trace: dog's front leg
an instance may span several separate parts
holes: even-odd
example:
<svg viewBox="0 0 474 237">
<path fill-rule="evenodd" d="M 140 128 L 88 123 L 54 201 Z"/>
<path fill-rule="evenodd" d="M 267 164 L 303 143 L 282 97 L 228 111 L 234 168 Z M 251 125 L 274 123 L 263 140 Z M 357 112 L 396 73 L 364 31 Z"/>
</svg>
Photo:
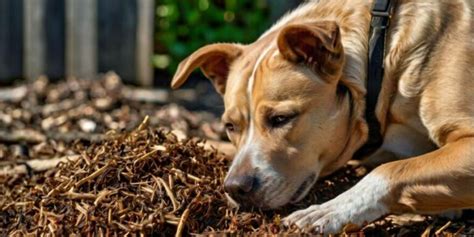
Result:
<svg viewBox="0 0 474 237">
<path fill-rule="evenodd" d="M 320 205 L 314 205 L 304 210 L 298 211 L 284 219 L 287 224 L 295 224 L 302 228 L 321 228 L 326 234 L 339 232 L 344 225 L 350 223 L 361 225 L 365 222 L 370 222 L 386 214 L 396 212 L 438 213 L 450 210 L 474 207 L 474 137 L 467 137 L 447 144 L 435 151 L 414 158 L 387 163 L 377 168 L 368 175 L 352 188 L 332 200 Z"/>
<path fill-rule="evenodd" d="M 306 209 L 294 212 L 284 220 L 287 225 L 294 224 L 303 229 L 309 230 L 318 228 L 326 234 L 338 232 L 344 225 L 350 222 L 360 225 L 365 221 L 371 221 L 389 213 L 389 207 L 384 201 L 384 197 L 388 196 L 390 191 L 389 182 L 387 178 L 377 172 L 371 172 L 352 188 L 329 201 L 320 205 L 313 205 Z"/>
</svg>

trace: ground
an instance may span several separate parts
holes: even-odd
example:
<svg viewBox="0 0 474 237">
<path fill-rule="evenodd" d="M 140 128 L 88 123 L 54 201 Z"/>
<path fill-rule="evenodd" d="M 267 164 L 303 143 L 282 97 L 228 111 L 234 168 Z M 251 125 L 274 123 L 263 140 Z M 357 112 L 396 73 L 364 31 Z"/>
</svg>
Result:
<svg viewBox="0 0 474 237">
<path fill-rule="evenodd" d="M 170 102 L 183 100 L 196 102 L 200 95 L 186 94 L 175 95 L 165 90 L 144 90 L 123 85 L 115 74 L 110 73 L 97 80 L 82 80 L 70 79 L 57 83 L 50 83 L 46 78 L 0 91 L 0 194 L 0 233 L 7 235 L 54 233 L 60 235 L 75 233 L 93 233 L 100 235 L 133 233 L 138 234 L 167 236 L 206 233 L 239 233 L 299 233 L 298 229 L 281 226 L 280 219 L 293 211 L 331 199 L 352 186 L 369 171 L 353 159 L 342 169 L 334 174 L 319 181 L 307 197 L 299 203 L 275 211 L 251 210 L 236 210 L 228 206 L 223 190 L 222 183 L 229 161 L 228 157 L 216 150 L 203 146 L 204 139 L 219 142 L 227 142 L 222 127 L 214 113 L 190 111 Z M 425 216 L 409 214 L 401 216 L 391 215 L 362 227 L 347 225 L 343 233 L 370 236 L 410 236 L 453 235 L 466 236 L 474 234 L 474 213 L 466 211 L 461 217 L 452 220 L 437 216 Z"/>
</svg>

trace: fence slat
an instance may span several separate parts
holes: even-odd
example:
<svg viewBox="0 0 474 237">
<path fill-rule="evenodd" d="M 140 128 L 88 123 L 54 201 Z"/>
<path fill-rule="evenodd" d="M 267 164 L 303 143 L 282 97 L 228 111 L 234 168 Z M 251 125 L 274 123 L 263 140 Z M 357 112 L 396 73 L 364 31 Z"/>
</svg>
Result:
<svg viewBox="0 0 474 237">
<path fill-rule="evenodd" d="M 23 66 L 22 68 L 23 36 L 22 28 L 23 26 L 23 2 L 16 0 L 1 0 L 0 3 L 0 82 L 10 82 L 11 79 L 16 77 L 18 78 L 22 76 Z"/>
<path fill-rule="evenodd" d="M 138 0 L 138 9 L 137 39 L 136 43 L 137 43 L 136 55 L 137 65 L 137 79 L 139 83 L 143 86 L 149 86 L 153 85 L 153 69 L 151 61 L 152 56 L 153 52 L 153 40 L 154 6 L 154 0 Z"/>
<path fill-rule="evenodd" d="M 41 74 L 45 73 L 45 34 L 44 27 L 45 0 L 37 0 L 33 1 L 29 0 L 23 0 L 24 18 L 24 28 L 23 26 L 24 34 L 24 65 L 25 75 L 27 79 L 32 80 L 36 79 Z"/>
<path fill-rule="evenodd" d="M 46 27 L 45 32 L 46 36 L 46 63 L 46 73 L 49 77 L 57 79 L 65 76 L 65 33 L 65 0 L 46 0 L 45 13 L 46 16 L 44 20 L 44 23 Z"/>
<path fill-rule="evenodd" d="M 73 76 L 81 78 L 92 78 L 97 72 L 97 5 L 95 0 L 66 0 L 66 71 L 67 76 Z"/>
<path fill-rule="evenodd" d="M 153 85 L 153 68 L 152 63 L 154 28 L 154 0 L 0 0 L 0 78 L 1 82 L 23 77 L 32 80 L 43 74 L 53 78 L 61 78 L 66 75 L 84 78 L 93 78 L 98 72 L 115 71 L 127 82 L 147 86 Z"/>
<path fill-rule="evenodd" d="M 137 45 L 136 37 L 137 19 L 137 0 L 98 0 L 99 17 L 98 34 L 99 53 L 98 57 L 99 63 L 99 72 L 106 72 L 113 69 L 125 82 L 136 83 L 136 58 L 135 54 Z"/>
</svg>

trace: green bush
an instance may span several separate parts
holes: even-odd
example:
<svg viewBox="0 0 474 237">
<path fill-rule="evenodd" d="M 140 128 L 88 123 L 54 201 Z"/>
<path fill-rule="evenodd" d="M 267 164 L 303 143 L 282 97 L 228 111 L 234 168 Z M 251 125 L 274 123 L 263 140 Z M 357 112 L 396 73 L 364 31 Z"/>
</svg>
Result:
<svg viewBox="0 0 474 237">
<path fill-rule="evenodd" d="M 156 16 L 155 54 L 153 60 L 154 65 L 159 69 L 167 71 L 171 75 L 175 70 L 179 62 L 184 58 L 200 47 L 207 44 L 217 42 L 235 42 L 248 43 L 254 41 L 270 25 L 269 16 L 269 11 L 266 0 L 160 0 L 157 5 Z"/>
</svg>

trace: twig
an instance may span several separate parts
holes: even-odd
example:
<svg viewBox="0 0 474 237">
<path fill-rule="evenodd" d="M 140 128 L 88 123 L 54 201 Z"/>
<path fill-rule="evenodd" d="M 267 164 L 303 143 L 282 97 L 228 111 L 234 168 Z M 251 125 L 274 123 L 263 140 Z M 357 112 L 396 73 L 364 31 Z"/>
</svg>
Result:
<svg viewBox="0 0 474 237">
<path fill-rule="evenodd" d="M 112 223 L 116 224 L 118 227 L 126 231 L 130 231 L 130 229 L 124 225 L 116 221 L 112 221 Z"/>
<path fill-rule="evenodd" d="M 159 151 L 158 149 L 155 149 L 145 154 L 138 158 L 134 161 L 134 164 L 136 164 L 141 161 L 145 160 L 150 156 Z"/>
<path fill-rule="evenodd" d="M 95 201 L 94 200 L 94 205 L 96 206 L 104 199 L 108 196 L 112 194 L 118 193 L 116 192 L 118 191 L 114 190 L 113 191 L 105 189 L 100 192 L 99 193 Z"/>
<path fill-rule="evenodd" d="M 166 223 L 177 226 L 179 223 L 178 221 L 169 220 L 165 220 Z"/>
<path fill-rule="evenodd" d="M 456 236 L 460 235 L 462 231 L 465 231 L 463 230 L 467 227 L 464 225 L 462 225 L 454 234 L 454 236 Z"/>
<path fill-rule="evenodd" d="M 421 235 L 421 237 L 429 237 L 432 229 L 433 229 L 433 224 L 432 224 L 428 226 Z"/>
<path fill-rule="evenodd" d="M 110 166 L 114 165 L 114 162 L 110 162 L 90 175 L 82 179 L 75 184 L 75 187 L 79 187 L 83 184 L 97 177 L 106 171 Z"/>
<path fill-rule="evenodd" d="M 156 177 L 156 178 L 165 189 L 165 190 L 167 194 L 171 200 L 173 207 L 173 211 L 176 211 L 178 207 L 178 205 L 175 197 L 173 193 L 168 185 L 162 178 L 158 177 Z"/>
<path fill-rule="evenodd" d="M 169 102 L 169 91 L 161 89 L 147 89 L 139 88 L 125 87 L 122 92 L 123 95 L 126 99 L 134 101 L 157 103 L 165 103 Z"/>
<path fill-rule="evenodd" d="M 212 140 L 208 140 L 203 143 L 199 143 L 200 145 L 202 144 L 204 148 L 204 149 L 209 150 L 214 150 L 214 149 L 226 155 L 226 158 L 230 160 L 234 157 L 236 153 L 236 149 L 234 145 L 233 144 L 229 142 L 225 142 Z"/>
<path fill-rule="evenodd" d="M 175 236 L 176 237 L 180 237 L 182 236 L 182 232 L 184 228 L 184 224 L 189 215 L 190 209 L 186 209 L 183 213 L 180 219 Z"/>
<path fill-rule="evenodd" d="M 18 143 L 22 142 L 31 143 L 38 143 L 42 142 L 46 140 L 46 136 L 37 131 L 30 129 L 20 129 L 22 130 L 8 131 L 0 131 L 0 142 L 9 143 Z"/>
<path fill-rule="evenodd" d="M 80 104 L 85 103 L 82 101 L 77 101 L 70 99 L 68 100 L 64 100 L 60 102 L 51 104 L 46 104 L 46 105 L 42 107 L 42 111 L 41 111 L 44 116 L 47 116 L 53 113 L 65 110 L 69 110 L 79 105 Z"/>
<path fill-rule="evenodd" d="M 76 227 L 81 223 L 82 219 L 84 216 L 84 214 L 82 213 L 80 213 L 77 218 L 76 221 L 75 225 Z"/>
<path fill-rule="evenodd" d="M 10 88 L 6 88 L 0 89 L 0 101 L 8 102 L 13 101 L 11 102 L 16 102 L 22 100 L 27 94 L 28 90 L 26 86 L 18 86 L 20 87 Z"/>
<path fill-rule="evenodd" d="M 87 217 L 88 215 L 88 211 L 78 203 L 77 202 L 75 207 L 76 209 L 77 210 L 82 214 Z"/>
<path fill-rule="evenodd" d="M 59 195 L 62 196 L 64 196 L 71 199 L 96 199 L 97 197 L 97 195 L 89 193 L 77 193 L 72 191 L 72 189 L 65 193 Z"/>
<path fill-rule="evenodd" d="M 435 236 L 438 236 L 446 229 L 451 225 L 451 221 L 448 221 L 445 225 L 440 228 L 435 232 Z"/>
<path fill-rule="evenodd" d="M 56 167 L 59 163 L 63 162 L 74 161 L 76 160 L 81 156 L 77 155 L 69 155 L 64 157 L 48 159 L 44 160 L 44 159 L 29 160 L 15 166 L 14 167 L 8 166 L 1 167 L 0 172 L 0 176 L 8 176 L 15 175 L 24 174 L 28 173 L 28 169 L 37 172 L 45 171 Z"/>
<path fill-rule="evenodd" d="M 138 127 L 137 129 L 138 131 L 142 130 L 146 127 L 148 126 L 149 122 L 149 117 L 147 114 L 141 123 Z"/>
<path fill-rule="evenodd" d="M 204 181 L 200 178 L 185 172 L 176 168 L 171 168 L 171 171 L 180 175 L 186 175 L 186 177 L 197 182 L 201 182 Z"/>
</svg>

